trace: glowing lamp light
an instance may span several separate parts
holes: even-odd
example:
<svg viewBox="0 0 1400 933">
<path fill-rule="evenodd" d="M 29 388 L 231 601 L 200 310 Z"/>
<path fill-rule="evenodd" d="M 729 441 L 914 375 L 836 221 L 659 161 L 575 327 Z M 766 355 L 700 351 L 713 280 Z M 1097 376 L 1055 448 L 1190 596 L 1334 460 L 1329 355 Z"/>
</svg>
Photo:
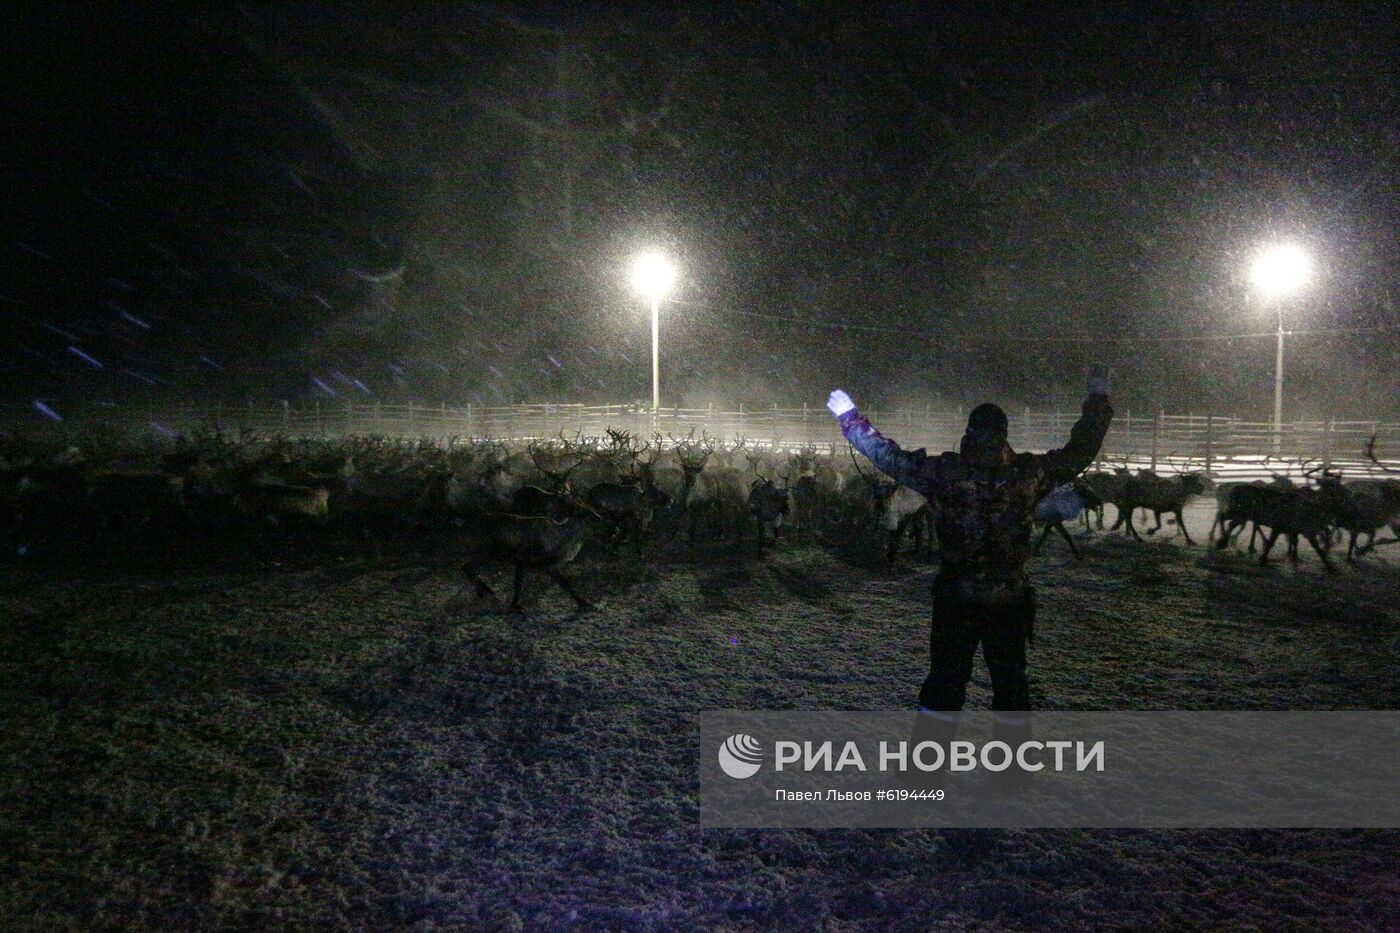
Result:
<svg viewBox="0 0 1400 933">
<path fill-rule="evenodd" d="M 637 291 L 653 299 L 659 298 L 669 291 L 676 279 L 676 270 L 673 264 L 665 257 L 657 253 L 651 253 L 639 257 L 634 263 L 632 269 L 632 284 Z"/>
<path fill-rule="evenodd" d="M 1308 255 L 1296 245 L 1280 245 L 1265 250 L 1256 257 L 1250 271 L 1251 283 L 1263 294 L 1273 296 L 1283 296 L 1297 291 L 1308 281 L 1310 270 Z"/>
</svg>

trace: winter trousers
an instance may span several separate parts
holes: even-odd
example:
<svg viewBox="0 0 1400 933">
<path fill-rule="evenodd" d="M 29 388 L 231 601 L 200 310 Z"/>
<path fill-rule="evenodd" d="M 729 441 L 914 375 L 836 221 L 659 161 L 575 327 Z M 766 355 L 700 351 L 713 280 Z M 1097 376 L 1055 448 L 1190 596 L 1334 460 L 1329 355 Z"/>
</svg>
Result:
<svg viewBox="0 0 1400 933">
<path fill-rule="evenodd" d="M 1026 711 L 1030 706 L 1026 653 L 1032 635 L 1035 610 L 1034 590 L 1027 585 L 1009 598 L 988 602 L 968 600 L 965 596 L 949 593 L 956 587 L 942 586 L 935 581 L 930 642 L 930 669 L 919 695 L 919 706 L 928 710 L 955 712 L 963 709 L 977 649 L 980 644 L 990 675 L 993 692 L 992 710 L 997 711 Z"/>
</svg>

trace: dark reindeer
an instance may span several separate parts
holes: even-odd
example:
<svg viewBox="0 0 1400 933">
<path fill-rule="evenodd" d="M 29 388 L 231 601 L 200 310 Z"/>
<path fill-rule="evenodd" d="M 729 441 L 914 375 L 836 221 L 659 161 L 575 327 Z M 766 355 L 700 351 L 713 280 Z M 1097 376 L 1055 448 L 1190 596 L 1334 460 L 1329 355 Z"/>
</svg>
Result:
<svg viewBox="0 0 1400 933">
<path fill-rule="evenodd" d="M 895 562 L 899 544 L 907 530 L 913 533 L 915 557 L 923 550 L 930 557 L 932 549 L 932 510 L 928 501 L 916 492 L 893 482 L 883 482 L 861 469 L 853 447 L 848 449 L 857 474 L 864 480 L 871 492 L 873 503 L 873 513 L 877 526 L 889 532 L 885 558 L 890 565 Z"/>
</svg>

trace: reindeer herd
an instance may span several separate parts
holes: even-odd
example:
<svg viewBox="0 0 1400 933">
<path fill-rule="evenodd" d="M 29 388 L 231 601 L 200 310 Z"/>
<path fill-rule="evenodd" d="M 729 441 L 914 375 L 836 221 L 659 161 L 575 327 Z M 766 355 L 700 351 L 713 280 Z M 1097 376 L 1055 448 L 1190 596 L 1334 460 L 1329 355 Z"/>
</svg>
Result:
<svg viewBox="0 0 1400 933">
<path fill-rule="evenodd" d="M 1259 560 L 1264 566 L 1279 537 L 1287 538 L 1289 559 L 1299 561 L 1299 539 L 1307 540 L 1329 573 L 1339 572 L 1328 554 L 1339 533 L 1346 535 L 1348 562 L 1379 544 L 1400 540 L 1400 480 L 1374 477 L 1345 480 L 1341 474 L 1307 460 L 1302 466 L 1302 483 L 1275 472 L 1268 481 L 1218 482 L 1205 471 L 1183 472 L 1164 477 L 1151 470 L 1132 471 L 1125 463 L 1111 472 L 1094 471 L 1053 492 L 1037 507 L 1037 518 L 1046 525 L 1036 550 L 1052 530 L 1058 530 L 1078 555 L 1064 522 L 1081 516 L 1087 532 L 1091 513 L 1095 515 L 1098 529 L 1104 529 L 1104 505 L 1114 504 L 1118 518 L 1110 530 L 1121 528 L 1134 539 L 1142 540 L 1133 518 L 1139 511 L 1153 513 L 1156 524 L 1146 532 L 1151 536 L 1163 527 L 1163 515 L 1174 516 L 1176 528 L 1190 546 L 1195 544 L 1185 523 L 1184 510 L 1191 499 L 1213 493 L 1217 510 L 1208 535 L 1215 549 L 1226 549 L 1249 526 L 1248 553 L 1256 554 L 1256 541 L 1262 541 Z M 1374 435 L 1366 445 L 1366 455 L 1382 473 L 1400 472 L 1377 459 Z M 1388 525 L 1394 537 L 1379 542 L 1375 536 Z"/>
<path fill-rule="evenodd" d="M 12 441 L 0 448 L 0 540 L 12 556 L 57 551 L 82 542 L 200 541 L 221 536 L 256 540 L 270 533 L 307 537 L 332 531 L 375 541 L 448 534 L 466 558 L 463 570 L 481 598 L 496 598 L 481 572 L 494 564 L 514 570 L 511 609 L 519 609 L 527 573 L 551 577 L 583 609 L 590 605 L 562 572 L 588 546 L 612 555 L 628 546 L 640 556 L 656 537 L 674 535 L 693 545 L 704 540 L 750 541 L 760 555 L 784 533 L 867 543 L 892 564 L 910 539 L 915 557 L 932 558 L 936 504 L 880 475 L 854 451 L 806 447 L 794 450 L 693 436 L 643 438 L 610 429 L 601 436 L 540 439 L 525 444 L 486 440 L 407 440 L 370 436 L 300 439 L 215 431 L 180 438 L 164 448 L 66 445 L 46 450 Z M 1349 534 L 1347 560 L 1369 551 L 1386 525 L 1400 538 L 1400 480 L 1385 477 L 1347 480 L 1327 469 L 1307 468 L 1301 483 L 1277 475 L 1271 482 L 1219 483 L 1201 472 L 1164 476 L 1127 467 L 1088 473 L 1044 498 L 1035 516 L 1046 526 L 1036 550 L 1054 529 L 1079 553 L 1065 525 L 1077 519 L 1103 530 L 1105 504 L 1116 506 L 1116 528 L 1142 541 L 1134 516 L 1140 511 L 1154 515 L 1153 535 L 1169 515 L 1188 544 L 1194 544 L 1184 521 L 1187 502 L 1214 492 L 1218 510 L 1209 536 L 1217 548 L 1226 548 L 1250 525 L 1249 550 L 1262 538 L 1262 563 L 1280 536 L 1288 537 L 1290 558 L 1298 559 L 1298 539 L 1306 539 L 1333 573 L 1329 552 L 1337 533 Z"/>
</svg>

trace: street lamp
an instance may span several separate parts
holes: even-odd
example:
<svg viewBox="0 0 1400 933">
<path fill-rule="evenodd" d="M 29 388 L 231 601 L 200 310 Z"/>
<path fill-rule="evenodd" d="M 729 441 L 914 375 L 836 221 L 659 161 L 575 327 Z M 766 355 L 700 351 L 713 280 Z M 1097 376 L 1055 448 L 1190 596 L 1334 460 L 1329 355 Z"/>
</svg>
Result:
<svg viewBox="0 0 1400 933">
<path fill-rule="evenodd" d="M 632 269 L 632 284 L 639 292 L 651 299 L 652 346 L 652 409 L 654 418 L 659 410 L 659 304 L 661 297 L 667 293 L 673 285 L 676 275 L 675 267 L 666 257 L 658 253 L 648 253 L 635 260 Z"/>
<path fill-rule="evenodd" d="M 1280 444 L 1282 427 L 1282 397 L 1284 354 L 1283 299 L 1301 289 L 1307 282 L 1310 272 L 1309 258 L 1302 249 L 1294 245 L 1276 245 L 1261 251 L 1255 258 L 1250 271 L 1251 282 L 1260 294 L 1272 300 L 1276 314 L 1277 327 L 1273 422 L 1276 449 Z"/>
</svg>

